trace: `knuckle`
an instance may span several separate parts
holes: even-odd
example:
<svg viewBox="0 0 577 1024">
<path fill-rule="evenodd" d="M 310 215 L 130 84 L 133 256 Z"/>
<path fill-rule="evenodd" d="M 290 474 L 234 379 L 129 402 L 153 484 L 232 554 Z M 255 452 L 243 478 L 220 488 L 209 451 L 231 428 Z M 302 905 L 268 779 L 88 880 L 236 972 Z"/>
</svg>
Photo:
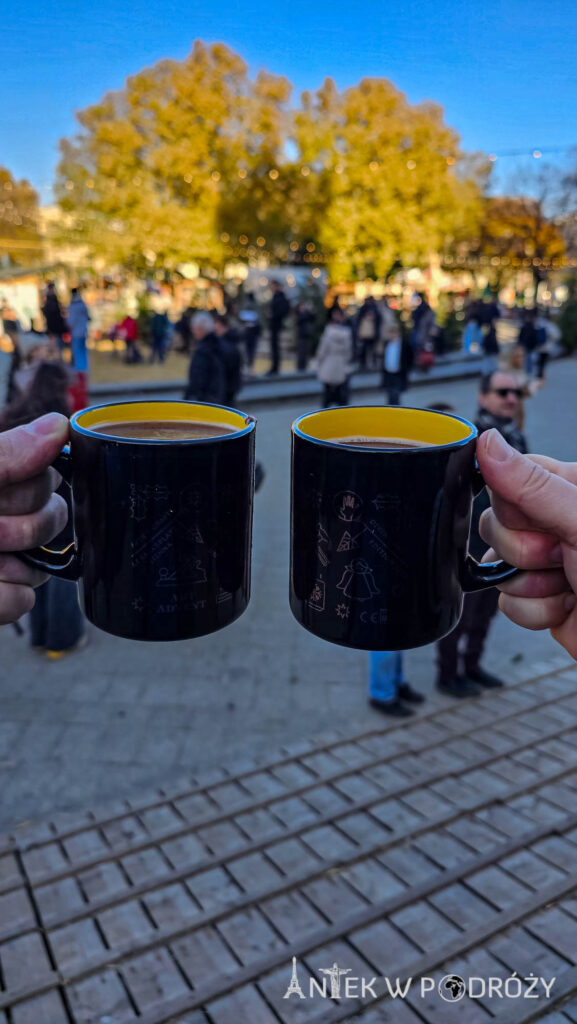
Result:
<svg viewBox="0 0 577 1024">
<path fill-rule="evenodd" d="M 531 462 L 529 471 L 523 486 L 526 498 L 533 499 L 536 497 L 544 490 L 546 490 L 550 476 L 549 472 L 542 466 L 537 463 Z"/>
</svg>

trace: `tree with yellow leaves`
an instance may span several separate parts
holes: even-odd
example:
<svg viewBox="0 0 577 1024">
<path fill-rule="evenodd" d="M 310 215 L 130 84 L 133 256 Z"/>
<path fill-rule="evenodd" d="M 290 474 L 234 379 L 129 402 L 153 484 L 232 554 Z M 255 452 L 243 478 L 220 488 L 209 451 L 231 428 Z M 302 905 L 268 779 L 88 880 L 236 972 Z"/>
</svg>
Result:
<svg viewBox="0 0 577 1024">
<path fill-rule="evenodd" d="M 31 264 L 42 255 L 42 244 L 38 231 L 38 195 L 26 179 L 16 180 L 7 168 L 0 166 L 0 257 L 7 257 L 11 263 L 22 264 Z"/>
</svg>

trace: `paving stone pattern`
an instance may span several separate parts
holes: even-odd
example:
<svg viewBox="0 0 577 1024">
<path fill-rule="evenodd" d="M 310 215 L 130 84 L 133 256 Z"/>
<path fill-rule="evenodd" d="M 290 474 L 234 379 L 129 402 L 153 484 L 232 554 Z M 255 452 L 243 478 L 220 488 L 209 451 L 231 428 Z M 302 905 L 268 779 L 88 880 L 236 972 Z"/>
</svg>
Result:
<svg viewBox="0 0 577 1024">
<path fill-rule="evenodd" d="M 401 1024 L 445 1022 L 523 1024 L 535 1019 L 561 1024 L 577 1020 L 577 667 L 562 654 L 503 692 L 464 702 L 456 712 L 439 703 L 408 724 L 353 733 L 336 732 L 296 744 L 265 763 L 247 762 L 190 783 L 189 778 L 98 810 L 60 814 L 0 838 L 0 1024 L 331 1024 L 338 1021 Z M 383 980 L 456 975 L 507 978 L 516 973 L 524 987 L 530 974 L 556 979 L 550 1000 L 503 999 L 495 994 L 448 1005 L 433 990 L 423 998 L 415 984 L 404 1001 L 387 998 Z M 322 986 L 324 970 L 336 963 L 357 978 L 377 979 L 375 998 L 285 998 L 295 956 L 300 986 L 308 993 L 310 977 Z"/>
<path fill-rule="evenodd" d="M 89 807 L 184 775 L 194 780 L 200 772 L 246 756 L 264 755 L 303 736 L 317 736 L 331 723 L 338 727 L 365 729 L 386 725 L 366 701 L 368 655 L 324 643 L 298 626 L 288 608 L 288 527 L 290 423 L 311 404 L 303 402 L 258 411 L 257 450 L 268 474 L 256 499 L 251 603 L 246 613 L 228 629 L 196 641 L 168 644 L 138 644 L 92 630 L 87 650 L 62 662 L 47 663 L 34 654 L 9 626 L 0 630 L 2 659 L 0 677 L 0 830 L 65 809 Z M 533 449 L 567 459 L 575 457 L 577 360 L 565 360 L 550 367 L 546 388 L 527 405 L 527 430 Z M 548 633 L 528 633 L 499 615 L 492 629 L 485 664 L 511 683 L 527 675 L 527 666 L 546 660 L 559 649 Z M 432 384 L 410 391 L 404 401 L 422 406 L 445 398 L 465 417 L 475 414 L 476 382 L 466 381 L 447 385 Z M 432 694 L 435 676 L 434 649 L 430 646 L 407 653 L 405 660 L 407 678 L 426 694 Z M 382 403 L 382 391 L 361 400 Z"/>
</svg>

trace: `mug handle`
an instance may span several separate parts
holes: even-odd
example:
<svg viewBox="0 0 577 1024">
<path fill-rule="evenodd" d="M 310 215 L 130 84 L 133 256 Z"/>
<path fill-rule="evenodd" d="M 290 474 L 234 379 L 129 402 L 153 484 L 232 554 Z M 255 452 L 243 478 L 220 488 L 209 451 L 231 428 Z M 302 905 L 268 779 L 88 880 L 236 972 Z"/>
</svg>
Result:
<svg viewBox="0 0 577 1024">
<path fill-rule="evenodd" d="M 468 551 L 467 553 L 461 576 L 461 587 L 466 594 L 487 589 L 513 577 L 519 573 L 519 569 L 502 560 L 493 562 L 479 563 Z M 473 473 L 473 493 L 476 498 L 486 486 L 484 479 L 478 466 L 476 458 Z"/>
<path fill-rule="evenodd" d="M 72 581 L 78 581 L 80 574 L 78 555 L 75 543 L 73 542 L 60 551 L 43 546 L 15 553 L 26 564 L 39 569 L 55 577 Z M 64 482 L 70 486 L 71 468 L 70 446 L 66 445 L 51 465 L 62 475 Z"/>
</svg>

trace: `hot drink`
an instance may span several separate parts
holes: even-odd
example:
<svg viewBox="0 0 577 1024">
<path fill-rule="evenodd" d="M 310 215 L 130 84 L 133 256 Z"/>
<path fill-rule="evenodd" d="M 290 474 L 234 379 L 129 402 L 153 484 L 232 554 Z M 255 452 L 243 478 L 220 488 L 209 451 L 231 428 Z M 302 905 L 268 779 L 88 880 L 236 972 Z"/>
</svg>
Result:
<svg viewBox="0 0 577 1024">
<path fill-rule="evenodd" d="M 234 428 L 220 424 L 197 421 L 174 420 L 160 420 L 146 421 L 114 422 L 99 424 L 91 428 L 97 433 L 129 439 L 174 441 L 219 437 L 236 432 Z"/>
<path fill-rule="evenodd" d="M 395 438 L 375 437 L 340 437 L 338 438 L 331 438 L 334 442 L 362 448 L 394 449 L 423 448 L 431 447 L 431 443 L 396 437 Z"/>
</svg>

